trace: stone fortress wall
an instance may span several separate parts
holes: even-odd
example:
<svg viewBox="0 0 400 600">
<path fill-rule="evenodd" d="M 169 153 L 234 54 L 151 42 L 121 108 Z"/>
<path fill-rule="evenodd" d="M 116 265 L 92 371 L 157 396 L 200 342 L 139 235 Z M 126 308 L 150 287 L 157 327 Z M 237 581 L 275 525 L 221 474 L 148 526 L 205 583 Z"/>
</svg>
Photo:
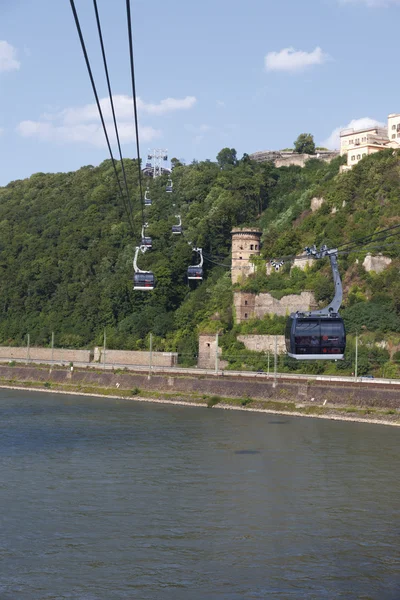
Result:
<svg viewBox="0 0 400 600">
<path fill-rule="evenodd" d="M 271 314 L 281 316 L 287 316 L 292 312 L 317 309 L 317 304 L 313 293 L 309 291 L 305 291 L 300 294 L 285 295 L 282 299 L 278 300 L 268 293 L 255 294 L 247 292 L 234 292 L 234 303 L 236 319 L 236 323 L 239 324 L 252 318 L 263 319 L 266 315 Z"/>
<path fill-rule="evenodd" d="M 316 155 L 304 154 L 300 154 L 293 151 L 260 151 L 249 155 L 251 159 L 257 162 L 273 162 L 276 167 L 289 166 L 294 165 L 304 167 L 307 161 L 311 159 L 319 159 L 325 162 L 330 162 L 334 159 L 339 156 L 339 152 L 335 151 L 317 151 Z"/>
</svg>

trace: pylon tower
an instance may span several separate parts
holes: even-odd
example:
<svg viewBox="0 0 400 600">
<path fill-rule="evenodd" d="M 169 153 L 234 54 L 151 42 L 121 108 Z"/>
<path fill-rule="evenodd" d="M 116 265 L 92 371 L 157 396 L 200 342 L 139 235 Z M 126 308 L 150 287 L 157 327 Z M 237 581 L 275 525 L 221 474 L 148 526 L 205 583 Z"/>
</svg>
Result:
<svg viewBox="0 0 400 600">
<path fill-rule="evenodd" d="M 153 149 L 149 149 L 147 158 L 148 162 L 146 165 L 148 167 L 152 166 L 153 170 L 153 178 L 155 178 L 162 175 L 163 163 L 168 160 L 168 153 L 167 149 L 155 148 Z"/>
</svg>

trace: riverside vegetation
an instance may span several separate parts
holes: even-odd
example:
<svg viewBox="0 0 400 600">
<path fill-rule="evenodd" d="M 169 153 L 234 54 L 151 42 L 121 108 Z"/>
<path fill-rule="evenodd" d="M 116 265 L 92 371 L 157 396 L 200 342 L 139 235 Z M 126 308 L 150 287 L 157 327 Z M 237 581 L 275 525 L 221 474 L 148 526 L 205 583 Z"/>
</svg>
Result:
<svg viewBox="0 0 400 600">
<path fill-rule="evenodd" d="M 117 189 L 110 159 L 98 167 L 86 166 L 75 172 L 51 174 L 37 173 L 28 179 L 11 182 L 0 190 L 0 345 L 22 345 L 29 332 L 32 345 L 50 345 L 52 331 L 58 346 L 81 348 L 101 344 L 105 328 L 108 348 L 147 349 L 151 331 L 154 350 L 178 352 L 181 365 L 195 365 L 199 332 L 219 333 L 224 356 L 230 368 L 266 369 L 266 355 L 249 351 L 235 338 L 240 333 L 283 334 L 285 318 L 274 317 L 235 326 L 232 309 L 234 288 L 257 292 L 268 291 L 276 297 L 312 289 L 319 303 L 327 303 L 334 292 L 328 261 L 318 261 L 308 270 L 290 269 L 289 263 L 279 272 L 266 277 L 264 267 L 240 286 L 232 287 L 229 270 L 232 226 L 256 226 L 262 228 L 262 256 L 257 262 L 302 253 L 304 246 L 314 244 L 333 247 L 400 223 L 400 154 L 389 150 L 365 158 L 351 171 L 339 176 L 341 157 L 328 164 L 316 159 L 309 160 L 304 168 L 294 166 L 277 168 L 271 163 L 254 163 L 246 154 L 239 160 L 234 149 L 225 148 L 218 154 L 216 162 L 206 161 L 184 165 L 173 159 L 173 195 L 165 193 L 165 176 L 149 181 L 153 205 L 145 210 L 154 249 L 139 258 L 141 268 L 152 268 L 158 283 L 153 294 L 132 291 L 132 256 L 140 238 L 141 216 L 136 161 L 127 159 L 125 163 L 134 209 L 135 237 L 130 230 Z M 317 373 L 352 373 L 355 333 L 360 334 L 359 373 L 398 377 L 400 352 L 390 351 L 400 345 L 400 316 L 399 241 L 395 235 L 381 248 L 370 247 L 372 252 L 382 252 L 394 260 L 381 274 L 367 273 L 361 264 L 369 248 L 339 258 L 344 285 L 344 307 L 342 312 L 350 338 L 344 362 L 300 364 L 283 355 L 279 360 L 278 370 Z M 188 242 L 203 248 L 205 256 L 205 280 L 196 287 L 189 287 L 185 278 L 187 266 L 195 260 Z M 178 212 L 182 217 L 184 236 L 173 236 L 170 229 Z M 311 198 L 322 197 L 325 201 L 316 213 L 310 211 Z"/>
</svg>

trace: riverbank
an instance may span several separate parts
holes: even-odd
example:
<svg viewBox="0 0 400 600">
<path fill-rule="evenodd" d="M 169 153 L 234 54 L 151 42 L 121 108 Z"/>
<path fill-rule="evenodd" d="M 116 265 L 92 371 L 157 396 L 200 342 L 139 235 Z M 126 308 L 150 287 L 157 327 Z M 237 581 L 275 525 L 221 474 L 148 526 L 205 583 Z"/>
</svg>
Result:
<svg viewBox="0 0 400 600">
<path fill-rule="evenodd" d="M 368 408 L 360 409 L 350 406 L 340 408 L 329 406 L 308 406 L 301 404 L 296 404 L 288 406 L 288 402 L 275 402 L 273 408 L 270 401 L 256 401 L 248 398 L 242 399 L 223 398 L 218 396 L 203 397 L 200 399 L 193 396 L 184 398 L 178 397 L 172 397 L 168 394 L 153 397 L 149 394 L 143 395 L 125 391 L 115 395 L 114 390 L 106 389 L 92 391 L 88 389 L 71 390 L 64 386 L 43 386 L 39 384 L 27 385 L 15 385 L 0 383 L 0 388 L 23 391 L 42 392 L 65 395 L 97 397 L 104 397 L 116 400 L 128 400 L 145 403 L 208 408 L 277 415 L 323 419 L 395 426 L 400 426 L 400 414 L 391 409 L 381 410 Z"/>
</svg>

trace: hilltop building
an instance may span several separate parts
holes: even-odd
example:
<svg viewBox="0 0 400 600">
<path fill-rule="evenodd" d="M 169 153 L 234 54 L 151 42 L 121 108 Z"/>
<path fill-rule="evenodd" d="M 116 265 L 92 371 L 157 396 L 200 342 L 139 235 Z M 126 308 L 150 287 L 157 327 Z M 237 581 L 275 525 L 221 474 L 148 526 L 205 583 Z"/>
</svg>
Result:
<svg viewBox="0 0 400 600">
<path fill-rule="evenodd" d="M 350 129 L 342 130 L 340 134 L 340 156 L 347 155 L 347 164 L 341 167 L 341 172 L 348 171 L 364 157 L 381 151 L 389 148 L 400 149 L 400 114 L 393 113 L 388 116 L 388 127 L 384 127 L 374 126 L 359 130 Z"/>
<path fill-rule="evenodd" d="M 234 284 L 245 278 L 250 274 L 255 272 L 255 266 L 250 260 L 251 256 L 260 256 L 260 240 L 262 232 L 257 228 L 234 228 L 231 232 L 232 236 L 232 272 L 231 270 L 232 283 Z"/>
</svg>

